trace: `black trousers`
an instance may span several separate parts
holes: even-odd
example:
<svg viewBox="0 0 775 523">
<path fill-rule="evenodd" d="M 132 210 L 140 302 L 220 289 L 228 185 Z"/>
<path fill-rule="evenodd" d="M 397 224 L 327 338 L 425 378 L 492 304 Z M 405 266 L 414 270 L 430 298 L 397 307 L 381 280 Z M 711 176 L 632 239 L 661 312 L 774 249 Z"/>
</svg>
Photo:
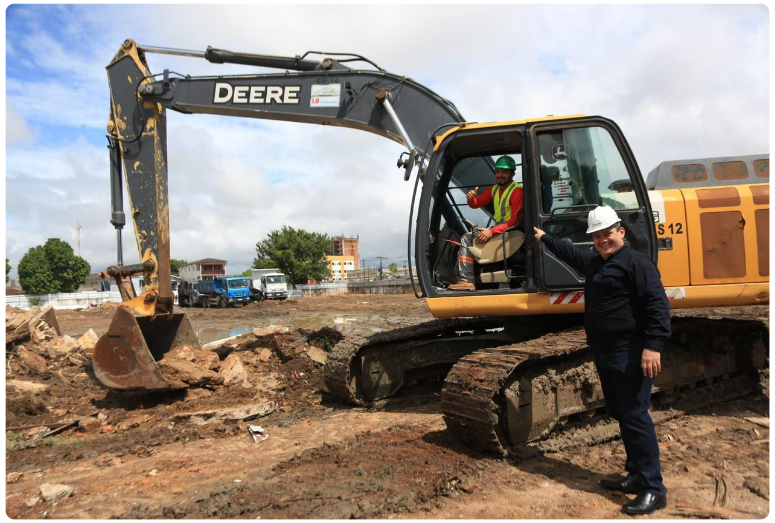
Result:
<svg viewBox="0 0 775 523">
<path fill-rule="evenodd" d="M 618 421 L 626 453 L 625 471 L 630 475 L 636 477 L 641 487 L 641 491 L 651 491 L 662 495 L 666 494 L 662 481 L 658 442 L 653 423 L 648 411 L 653 379 L 644 376 L 639 364 L 639 358 L 632 358 L 629 364 L 615 368 L 598 363 L 598 371 L 607 408 L 612 417 Z"/>
</svg>

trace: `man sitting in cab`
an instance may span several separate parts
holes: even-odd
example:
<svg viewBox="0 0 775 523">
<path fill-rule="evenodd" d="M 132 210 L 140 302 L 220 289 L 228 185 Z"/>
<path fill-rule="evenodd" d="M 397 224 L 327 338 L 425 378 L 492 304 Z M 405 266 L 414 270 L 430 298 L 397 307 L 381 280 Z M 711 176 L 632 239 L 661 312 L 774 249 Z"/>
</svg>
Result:
<svg viewBox="0 0 775 523">
<path fill-rule="evenodd" d="M 449 290 L 464 291 L 475 290 L 474 259 L 470 251 L 473 242 L 479 245 L 484 245 L 494 236 L 500 235 L 506 230 L 517 225 L 523 218 L 523 190 L 521 185 L 513 180 L 516 169 L 516 162 L 510 156 L 502 156 L 494 163 L 496 184 L 478 195 L 479 186 L 475 187 L 466 194 L 468 206 L 474 209 L 482 207 L 490 203 L 493 204 L 495 226 L 488 228 L 477 228 L 472 232 L 468 232 L 461 237 L 461 245 L 458 252 L 457 272 L 459 280 L 449 286 Z"/>
</svg>

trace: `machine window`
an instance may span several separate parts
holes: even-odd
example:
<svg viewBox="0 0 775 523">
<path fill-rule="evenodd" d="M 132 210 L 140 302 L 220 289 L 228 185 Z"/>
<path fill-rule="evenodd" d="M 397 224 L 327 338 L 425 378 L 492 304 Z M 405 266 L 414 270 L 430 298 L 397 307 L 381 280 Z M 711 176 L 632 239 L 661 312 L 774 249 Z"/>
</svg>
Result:
<svg viewBox="0 0 775 523">
<path fill-rule="evenodd" d="M 754 173 L 759 178 L 769 178 L 769 159 L 761 159 L 753 161 Z"/>
<path fill-rule="evenodd" d="M 639 207 L 627 167 L 610 133 L 602 127 L 590 127 L 538 133 L 538 143 L 540 158 L 539 172 L 541 181 L 542 210 L 545 215 L 555 211 L 564 212 L 585 212 L 597 205 L 608 205 L 615 209 L 635 209 Z"/>
<path fill-rule="evenodd" d="M 731 180 L 744 179 L 748 178 L 748 172 L 745 163 L 741 161 L 734 161 L 730 162 L 718 162 L 713 164 L 712 167 L 713 174 L 716 180 L 724 181 L 725 180 Z"/>
<path fill-rule="evenodd" d="M 695 183 L 707 181 L 707 173 L 704 165 L 700 164 L 688 164 L 686 165 L 677 165 L 672 167 L 672 174 L 673 180 L 677 183 Z"/>
</svg>

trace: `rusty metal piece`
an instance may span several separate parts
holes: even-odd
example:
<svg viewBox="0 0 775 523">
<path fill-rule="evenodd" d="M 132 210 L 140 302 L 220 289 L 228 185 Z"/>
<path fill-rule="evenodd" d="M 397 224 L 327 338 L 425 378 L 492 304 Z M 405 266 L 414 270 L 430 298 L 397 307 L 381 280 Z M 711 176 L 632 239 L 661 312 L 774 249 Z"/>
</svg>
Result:
<svg viewBox="0 0 775 523">
<path fill-rule="evenodd" d="M 107 333 L 98 340 L 93 353 L 93 366 L 95 374 L 102 384 L 111 389 L 122 390 L 157 390 L 186 388 L 184 383 L 164 377 L 156 364 L 166 353 L 178 346 L 187 345 L 195 349 L 201 348 L 190 321 L 183 311 L 175 307 L 173 313 L 168 315 L 158 315 L 146 314 L 131 306 L 131 302 L 118 307 Z M 144 301 L 144 295 L 132 301 Z"/>
<path fill-rule="evenodd" d="M 147 260 L 140 264 L 121 266 L 110 266 L 106 271 L 111 277 L 122 276 L 129 276 L 140 273 L 151 272 L 157 267 L 152 260 Z"/>
</svg>

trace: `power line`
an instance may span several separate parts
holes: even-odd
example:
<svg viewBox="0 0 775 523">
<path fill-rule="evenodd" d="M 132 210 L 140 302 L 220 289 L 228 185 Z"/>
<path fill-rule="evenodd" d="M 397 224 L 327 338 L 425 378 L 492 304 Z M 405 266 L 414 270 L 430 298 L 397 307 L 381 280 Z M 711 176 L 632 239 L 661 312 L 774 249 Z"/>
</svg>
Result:
<svg viewBox="0 0 775 523">
<path fill-rule="evenodd" d="M 77 254 L 80 258 L 81 254 L 81 224 L 77 221 L 75 222 L 77 233 Z"/>
<path fill-rule="evenodd" d="M 388 258 L 381 256 L 374 257 L 380 260 L 379 275 L 379 279 L 382 280 L 383 278 L 383 260 Z"/>
</svg>

